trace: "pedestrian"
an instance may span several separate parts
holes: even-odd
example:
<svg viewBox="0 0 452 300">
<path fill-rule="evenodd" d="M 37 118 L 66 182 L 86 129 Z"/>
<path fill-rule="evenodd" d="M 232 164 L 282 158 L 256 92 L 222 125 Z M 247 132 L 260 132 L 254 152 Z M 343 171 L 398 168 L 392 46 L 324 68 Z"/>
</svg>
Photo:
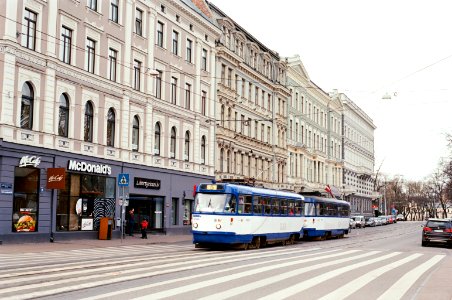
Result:
<svg viewBox="0 0 452 300">
<path fill-rule="evenodd" d="M 133 236 L 134 227 L 135 223 L 134 214 L 134 208 L 131 208 L 128 213 L 126 218 L 127 222 L 128 232 L 129 236 Z"/>
<path fill-rule="evenodd" d="M 142 237 L 140 238 L 145 239 L 147 239 L 147 234 L 146 229 L 147 231 L 148 223 L 147 218 L 144 218 L 141 222 L 141 229 Z"/>
</svg>

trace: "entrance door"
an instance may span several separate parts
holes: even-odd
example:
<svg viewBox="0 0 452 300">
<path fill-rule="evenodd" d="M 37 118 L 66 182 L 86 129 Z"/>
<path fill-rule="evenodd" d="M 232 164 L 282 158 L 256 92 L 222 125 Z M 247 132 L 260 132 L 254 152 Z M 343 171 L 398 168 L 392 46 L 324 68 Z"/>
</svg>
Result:
<svg viewBox="0 0 452 300">
<path fill-rule="evenodd" d="M 141 221 L 146 217 L 149 222 L 148 228 L 153 231 L 163 231 L 164 217 L 164 198 L 162 197 L 143 196 L 131 194 L 129 198 L 129 205 L 127 210 L 134 209 L 135 222 L 136 226 L 135 230 L 139 230 L 139 225 Z"/>
</svg>

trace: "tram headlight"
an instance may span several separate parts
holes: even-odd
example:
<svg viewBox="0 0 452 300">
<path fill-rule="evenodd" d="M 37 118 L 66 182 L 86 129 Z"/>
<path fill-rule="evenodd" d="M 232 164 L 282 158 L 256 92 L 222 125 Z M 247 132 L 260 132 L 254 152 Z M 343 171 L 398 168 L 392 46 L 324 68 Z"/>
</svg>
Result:
<svg viewBox="0 0 452 300">
<path fill-rule="evenodd" d="M 219 229 L 221 229 L 221 224 L 216 224 L 216 228 Z"/>
<path fill-rule="evenodd" d="M 198 228 L 198 224 L 197 223 L 193 223 L 193 228 Z"/>
</svg>

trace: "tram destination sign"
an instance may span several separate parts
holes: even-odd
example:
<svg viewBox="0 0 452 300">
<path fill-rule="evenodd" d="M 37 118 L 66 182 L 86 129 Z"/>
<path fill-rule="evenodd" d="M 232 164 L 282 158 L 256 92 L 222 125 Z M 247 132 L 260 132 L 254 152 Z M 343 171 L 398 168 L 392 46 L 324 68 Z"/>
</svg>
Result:
<svg viewBox="0 0 452 300">
<path fill-rule="evenodd" d="M 154 189 L 160 189 L 161 180 L 142 178 L 138 177 L 134 177 L 134 186 L 135 188 Z"/>
</svg>

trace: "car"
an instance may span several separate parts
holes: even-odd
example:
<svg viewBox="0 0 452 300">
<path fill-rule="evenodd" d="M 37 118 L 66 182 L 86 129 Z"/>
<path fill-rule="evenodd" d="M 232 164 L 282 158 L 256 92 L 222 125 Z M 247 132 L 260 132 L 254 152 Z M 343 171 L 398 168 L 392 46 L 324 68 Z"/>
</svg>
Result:
<svg viewBox="0 0 452 300">
<path fill-rule="evenodd" d="M 421 243 L 423 247 L 427 246 L 431 243 L 440 243 L 447 244 L 450 248 L 452 245 L 452 219 L 445 219 L 431 218 L 423 225 L 422 236 L 422 243 Z"/>
<path fill-rule="evenodd" d="M 382 226 L 382 221 L 379 217 L 375 217 L 374 219 L 375 221 L 375 225 L 378 226 Z"/>
<path fill-rule="evenodd" d="M 356 221 L 352 218 L 350 218 L 350 229 L 356 229 Z"/>
<path fill-rule="evenodd" d="M 404 218 L 403 214 L 398 214 L 396 218 L 398 222 L 399 221 L 405 221 L 405 216 Z"/>
<path fill-rule="evenodd" d="M 375 218 L 371 217 L 369 218 L 367 218 L 365 222 L 365 226 L 368 227 L 375 227 L 376 225 Z"/>
<path fill-rule="evenodd" d="M 359 228 L 364 228 L 365 226 L 365 220 L 364 216 L 353 216 L 351 217 L 355 220 L 356 224 L 356 227 Z"/>
</svg>

